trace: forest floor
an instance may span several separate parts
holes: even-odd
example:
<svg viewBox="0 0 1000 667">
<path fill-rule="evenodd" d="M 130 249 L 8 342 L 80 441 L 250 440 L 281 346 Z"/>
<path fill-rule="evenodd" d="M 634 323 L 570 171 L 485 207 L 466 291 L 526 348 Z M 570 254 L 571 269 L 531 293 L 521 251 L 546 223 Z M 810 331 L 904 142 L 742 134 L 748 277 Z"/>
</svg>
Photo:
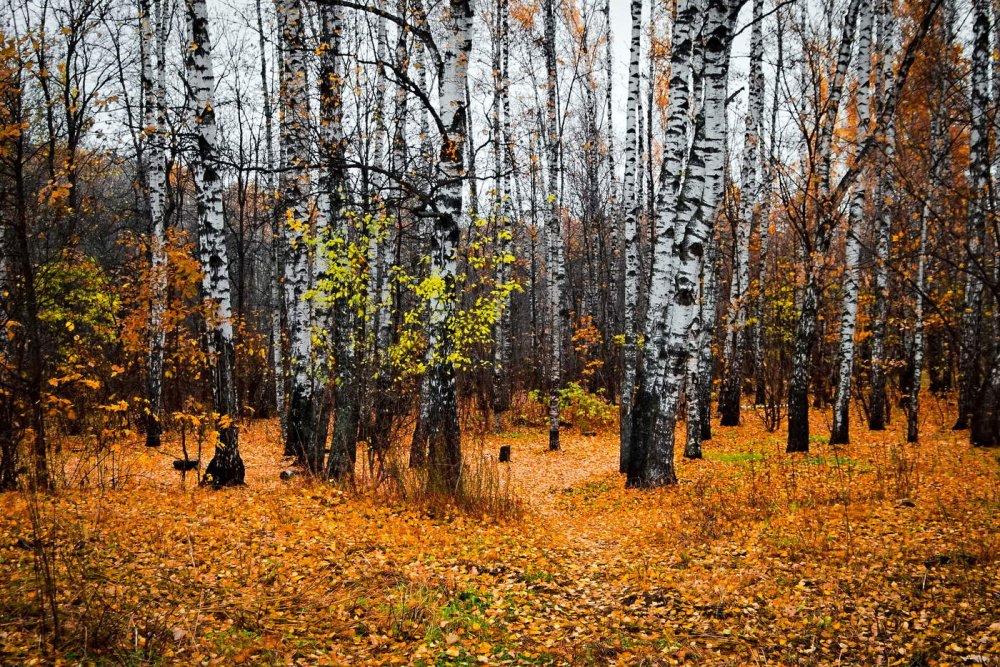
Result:
<svg viewBox="0 0 1000 667">
<path fill-rule="evenodd" d="M 178 664 L 657 665 L 1000 665 L 1000 452 L 970 448 L 966 433 L 953 433 L 941 424 L 946 407 L 929 397 L 920 445 L 903 444 L 901 413 L 882 434 L 853 424 L 854 445 L 834 449 L 826 443 L 826 416 L 817 413 L 811 454 L 786 456 L 783 432 L 767 433 L 751 411 L 740 428 L 718 428 L 701 461 L 679 460 L 677 487 L 655 491 L 625 490 L 617 468 L 617 439 L 613 431 L 586 438 L 569 429 L 560 452 L 549 453 L 544 430 L 524 427 L 503 436 L 471 437 L 468 449 L 500 483 L 491 493 L 519 500 L 524 510 L 504 519 L 422 509 L 406 502 L 302 480 L 280 481 L 280 446 L 275 422 L 244 424 L 241 440 L 249 478 L 245 488 L 220 491 L 199 488 L 170 468 L 178 443 L 168 441 L 161 452 L 127 445 L 90 474 L 92 488 L 36 499 L 21 493 L 0 494 L 0 664 Z M 483 456 L 501 444 L 513 445 L 513 463 L 499 465 Z M 58 642 L 51 631 L 53 607 L 59 621 Z"/>
</svg>

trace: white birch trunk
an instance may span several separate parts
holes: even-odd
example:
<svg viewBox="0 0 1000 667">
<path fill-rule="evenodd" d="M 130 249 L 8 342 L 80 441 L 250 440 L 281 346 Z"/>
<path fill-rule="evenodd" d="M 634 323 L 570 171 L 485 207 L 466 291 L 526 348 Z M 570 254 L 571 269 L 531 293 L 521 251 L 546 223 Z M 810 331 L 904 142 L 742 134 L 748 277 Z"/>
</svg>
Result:
<svg viewBox="0 0 1000 667">
<path fill-rule="evenodd" d="M 738 426 L 740 421 L 740 405 L 744 375 L 744 360 L 748 353 L 747 323 L 748 297 L 750 282 L 750 252 L 751 234 L 758 211 L 758 187 L 757 183 L 760 146 L 760 130 L 764 109 L 763 38 L 763 0 L 753 0 L 748 98 L 741 172 L 739 218 L 737 222 L 734 243 L 733 269 L 731 275 L 724 355 L 726 366 L 719 399 L 720 423 L 724 426 Z"/>
<path fill-rule="evenodd" d="M 494 156 L 496 172 L 496 203 L 493 211 L 497 221 L 497 252 L 501 260 L 497 270 L 497 279 L 500 284 L 506 284 L 510 279 L 513 248 L 513 209 L 511 197 L 511 164 L 507 159 L 510 149 L 509 50 L 509 0 L 498 0 L 496 8 L 499 27 L 497 61 L 493 64 L 496 75 L 494 109 Z M 493 372 L 493 430 L 497 433 L 502 431 L 503 414 L 510 408 L 511 317 L 510 313 L 511 299 L 509 293 L 503 302 L 499 320 L 495 326 Z"/>
<path fill-rule="evenodd" d="M 907 407 L 907 442 L 917 442 L 919 438 L 919 414 L 921 383 L 925 352 L 925 327 L 924 316 L 925 304 L 928 221 L 932 213 L 926 202 L 921 211 L 920 240 L 917 261 L 917 271 L 915 289 L 914 332 L 911 367 L 910 394 Z M 949 115 L 942 102 L 949 93 L 950 82 L 944 74 L 945 70 L 940 67 L 937 71 L 936 96 L 931 114 L 931 126 L 930 145 L 932 160 L 929 176 L 930 190 L 929 197 L 941 197 L 951 176 L 950 149 Z M 954 7 L 952 2 L 945 2 L 939 33 L 943 48 L 950 49 L 953 41 L 953 29 Z M 931 359 L 932 363 L 941 363 L 941 359 Z M 933 372 L 931 386 L 933 392 Z"/>
<path fill-rule="evenodd" d="M 306 75 L 305 17 L 300 0 L 279 0 L 276 7 L 283 52 L 280 82 L 280 141 L 282 145 L 279 187 L 287 240 L 284 270 L 285 301 L 289 333 L 291 386 L 287 435 L 285 454 L 295 456 L 304 464 L 316 458 L 311 446 L 311 436 L 314 423 L 314 389 L 312 379 L 312 339 L 310 306 L 304 297 L 310 286 L 309 248 L 306 240 L 310 214 L 307 196 L 310 181 L 309 166 L 309 116 Z"/>
<path fill-rule="evenodd" d="M 777 122 L 779 105 L 784 53 L 784 19 L 780 7 L 776 12 L 775 38 L 776 42 L 774 84 L 772 88 L 768 145 L 768 151 L 761 151 L 761 171 L 762 175 L 758 200 L 760 205 L 758 232 L 758 270 L 756 282 L 756 297 L 754 305 L 756 323 L 753 328 L 753 356 L 755 367 L 755 403 L 760 406 L 767 401 L 766 372 L 766 362 L 763 349 L 765 314 L 768 306 L 766 287 L 768 275 L 768 262 L 770 251 L 772 190 L 775 176 L 776 144 L 778 135 Z"/>
<path fill-rule="evenodd" d="M 624 268 L 624 341 L 622 394 L 620 406 L 620 441 L 619 472 L 627 472 L 631 434 L 633 396 L 636 382 L 637 348 L 637 311 L 639 295 L 639 218 L 641 201 L 637 175 L 638 171 L 638 146 L 637 123 L 639 114 L 642 0 L 631 0 L 631 35 L 624 157 L 625 169 L 623 184 L 623 194 L 625 210 L 623 232 Z"/>
<path fill-rule="evenodd" d="M 919 241 L 915 282 L 916 301 L 914 311 L 914 326 L 912 360 L 910 384 L 910 393 L 907 404 L 907 442 L 913 443 L 918 441 L 920 396 L 924 351 L 924 319 L 927 228 L 927 222 L 930 212 L 926 206 L 921 213 L 920 226 L 920 237 Z"/>
<path fill-rule="evenodd" d="M 244 481 L 244 466 L 238 448 L 238 432 L 235 422 L 237 415 L 230 277 L 223 216 L 222 183 L 217 169 L 218 155 L 214 92 L 215 84 L 206 0 L 186 0 L 188 34 L 191 41 L 186 53 L 187 84 L 192 97 L 197 153 L 193 161 L 199 222 L 199 250 L 203 279 L 202 284 L 203 296 L 209 307 L 207 329 L 212 372 L 214 409 L 219 415 L 218 440 L 213 458 L 205 472 L 216 486 L 242 485 Z"/>
<path fill-rule="evenodd" d="M 788 427 L 787 452 L 804 452 L 809 450 L 808 393 L 812 351 L 815 343 L 819 301 L 819 283 L 813 266 L 828 254 L 837 215 L 830 208 L 830 177 L 832 157 L 832 142 L 840 107 L 844 83 L 849 65 L 856 31 L 860 0 L 851 0 L 846 13 L 837 60 L 819 127 L 816 151 L 816 224 L 810 256 L 806 260 L 806 279 L 795 337 L 792 359 L 792 375 L 788 390 Z"/>
<path fill-rule="evenodd" d="M 319 94 L 320 98 L 320 148 L 322 161 L 321 204 L 317 234 L 320 241 L 315 252 L 324 258 L 320 267 L 325 272 L 329 272 L 333 261 L 335 275 L 344 276 L 351 272 L 350 257 L 346 249 L 350 239 L 350 219 L 344 214 L 344 196 L 346 184 L 345 152 L 346 148 L 343 126 L 343 66 L 340 54 L 341 35 L 343 28 L 340 8 L 324 4 L 320 8 L 321 42 Z M 354 474 L 359 414 L 357 366 L 353 341 L 353 319 L 348 296 L 335 285 L 337 292 L 325 296 L 332 299 L 327 309 L 321 309 L 320 331 L 332 336 L 336 367 L 334 428 L 326 472 L 331 479 L 342 479 Z M 327 427 L 327 404 L 325 400 L 317 405 L 319 416 L 316 432 L 322 434 L 315 444 L 321 463 Z M 320 374 L 324 373 L 327 359 L 317 353 Z M 330 239 L 338 250 L 331 255 L 323 239 Z M 327 380 L 321 375 L 321 384 L 326 394 Z"/>
<path fill-rule="evenodd" d="M 275 407 L 278 416 L 283 441 L 287 441 L 286 378 L 282 330 L 282 314 L 285 305 L 282 296 L 283 243 L 282 220 L 277 202 L 278 196 L 274 174 L 275 166 L 271 91 L 268 76 L 268 62 L 266 56 L 266 38 L 261 0 L 255 0 L 259 47 L 261 56 L 260 70 L 265 136 L 265 184 L 267 195 L 267 209 L 269 216 L 269 239 L 271 270 L 269 278 L 270 332 L 271 344 L 271 362 L 274 385 Z"/>
<path fill-rule="evenodd" d="M 370 276 L 369 281 L 369 300 L 372 305 L 373 359 L 375 367 L 374 389 L 372 399 L 372 420 L 368 427 L 368 443 L 372 451 L 385 452 L 389 448 L 393 418 L 392 371 L 389 358 L 389 349 L 392 341 L 391 310 L 392 304 L 391 285 L 390 250 L 393 245 L 394 230 L 378 228 L 378 234 L 369 239 Z M 391 138 L 389 170 L 402 170 L 406 155 L 406 132 L 408 117 L 408 94 L 404 85 L 396 85 L 394 93 L 393 115 L 396 128 Z M 387 84 L 386 67 L 381 65 L 377 69 L 376 94 L 376 164 L 382 168 L 382 141 L 388 134 L 383 111 Z M 387 58 L 388 40 L 386 19 L 379 17 L 376 40 L 377 59 L 382 62 Z M 400 31 L 397 37 L 396 58 L 399 67 L 409 71 L 409 53 L 405 31 Z M 409 4 L 407 0 L 398 0 L 397 9 L 401 16 L 408 17 Z M 380 193 L 373 192 L 368 205 L 376 204 L 385 212 Z M 375 181 L 383 188 L 392 187 L 389 179 L 375 176 Z"/>
<path fill-rule="evenodd" d="M 450 0 L 447 12 L 448 40 L 442 54 L 443 68 L 439 89 L 440 117 L 444 129 L 438 167 L 441 178 L 435 203 L 437 209 L 431 241 L 431 279 L 440 283 L 429 299 L 427 370 L 427 415 L 424 427 L 428 444 L 429 483 L 432 490 L 453 493 L 460 488 L 462 464 L 455 370 L 451 355 L 454 349 L 453 333 L 450 327 L 458 299 L 455 289 L 457 266 L 456 250 L 460 239 L 459 219 L 462 215 L 462 203 L 467 125 L 466 89 L 472 44 L 473 10 L 471 0 Z"/>
<path fill-rule="evenodd" d="M 565 275 L 563 251 L 560 169 L 561 145 L 557 113 L 558 82 L 555 37 L 556 30 L 554 0 L 544 0 L 544 35 L 543 44 L 545 55 L 546 79 L 546 140 L 548 171 L 548 198 L 550 210 L 546 226 L 548 253 L 547 265 L 548 273 L 547 293 L 550 337 L 549 380 L 549 450 L 560 450 L 560 406 L 563 324 L 566 308 L 564 303 L 563 286 Z"/>
<path fill-rule="evenodd" d="M 691 349 L 687 364 L 686 405 L 686 439 L 684 457 L 691 459 L 702 459 L 702 441 L 712 438 L 709 420 L 711 413 L 709 402 L 712 382 L 712 344 L 716 318 L 716 288 L 717 274 L 715 263 L 717 246 L 714 240 L 707 247 L 703 264 L 699 296 L 698 317 L 693 324 L 691 332 Z"/>
<path fill-rule="evenodd" d="M 845 245 L 845 260 L 838 360 L 837 383 L 834 400 L 832 429 L 830 439 L 831 444 L 847 444 L 849 440 L 849 413 L 855 344 L 855 337 L 859 292 L 859 281 L 860 235 L 865 203 L 865 189 L 859 185 L 853 191 L 849 206 Z M 858 26 L 858 50 L 856 55 L 855 76 L 857 83 L 857 99 L 858 119 L 857 138 L 858 144 L 866 138 L 869 130 L 871 102 L 871 40 L 872 24 L 871 7 L 866 4 L 859 9 Z"/>
<path fill-rule="evenodd" d="M 969 179 L 971 188 L 966 235 L 966 266 L 964 299 L 960 327 L 960 350 L 958 414 L 954 429 L 968 428 L 980 380 L 979 366 L 977 356 L 980 346 L 982 315 L 982 284 L 978 271 L 982 270 L 982 257 L 988 208 L 989 170 L 989 113 L 990 9 L 989 0 L 973 0 L 973 40 L 971 58 L 971 106 Z"/>
<path fill-rule="evenodd" d="M 150 296 L 148 370 L 148 417 L 146 421 L 146 445 L 154 447 L 161 445 L 162 419 L 163 360 L 165 337 L 163 318 L 167 303 L 167 261 L 165 231 L 166 185 L 164 133 L 166 97 L 165 80 L 165 63 L 166 16 L 160 0 L 156 4 L 158 10 L 155 15 L 149 0 L 140 0 L 141 44 L 141 74 L 144 108 L 142 136 L 144 170 L 150 235 Z"/>
<path fill-rule="evenodd" d="M 637 366 L 637 385 L 633 400 L 626 484 L 633 487 L 666 485 L 676 482 L 673 463 L 673 421 L 661 419 L 661 378 L 664 374 L 667 360 L 666 342 L 670 332 L 670 318 L 675 289 L 674 282 L 676 254 L 683 250 L 683 238 L 676 239 L 675 222 L 679 219 L 675 205 L 683 171 L 691 90 L 692 61 L 695 47 L 695 23 L 707 5 L 706 0 L 679 0 L 673 28 L 669 96 L 669 114 L 665 130 L 660 188 L 650 223 L 654 228 L 645 328 L 646 348 Z M 680 366 L 674 369 L 680 373 L 685 366 L 687 349 L 685 345 Z M 680 387 L 675 385 L 667 401 L 678 399 Z M 652 111 L 652 77 L 649 82 L 650 96 L 647 111 Z M 652 192 L 653 183 L 650 176 L 648 186 Z M 664 424 L 670 422 L 669 434 Z M 650 114 L 647 130 L 653 119 Z"/>
<path fill-rule="evenodd" d="M 713 243 L 716 209 L 720 200 L 725 167 L 726 101 L 729 43 L 737 7 L 718 0 L 710 0 L 703 5 L 697 0 L 692 0 L 678 15 L 675 31 L 674 49 L 684 45 L 684 40 L 676 38 L 690 28 L 693 17 L 704 14 L 702 69 L 705 101 L 695 124 L 694 142 L 681 196 L 660 196 L 661 218 L 674 218 L 674 224 L 662 226 L 656 236 L 646 341 L 645 362 L 634 408 L 632 451 L 627 482 L 629 486 L 654 487 L 676 483 L 674 464 L 674 430 L 690 348 L 689 331 L 700 326 L 697 292 L 700 272 L 708 244 Z M 667 140 L 683 141 L 686 117 L 677 122 L 675 116 L 684 111 L 683 107 L 673 107 L 668 122 L 676 131 Z M 672 199 L 677 209 L 661 211 L 665 199 Z M 683 69 L 672 71 L 672 79 L 683 73 Z M 681 92 L 671 85 L 671 97 Z M 664 171 L 679 168 L 664 163 Z M 663 187 L 670 187 L 669 173 Z"/>
<path fill-rule="evenodd" d="M 877 191 L 879 195 L 876 208 L 875 279 L 875 297 L 872 321 L 871 342 L 871 390 L 869 424 L 870 430 L 884 430 L 887 419 L 888 404 L 886 394 L 886 331 L 888 315 L 889 264 L 890 260 L 891 223 L 895 199 L 893 178 L 895 139 L 895 122 L 891 119 L 885 131 L 885 141 Z M 892 0 L 881 0 L 878 18 L 878 37 L 880 45 L 880 82 L 883 90 L 887 90 L 892 74 L 892 63 L 895 44 L 893 4 Z"/>
</svg>

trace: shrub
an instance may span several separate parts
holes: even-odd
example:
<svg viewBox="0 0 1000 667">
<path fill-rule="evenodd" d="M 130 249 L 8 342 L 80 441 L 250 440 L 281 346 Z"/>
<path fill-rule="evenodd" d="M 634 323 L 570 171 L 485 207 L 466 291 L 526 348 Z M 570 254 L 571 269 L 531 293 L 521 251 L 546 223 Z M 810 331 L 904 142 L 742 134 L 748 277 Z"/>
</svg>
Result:
<svg viewBox="0 0 1000 667">
<path fill-rule="evenodd" d="M 591 392 L 577 382 L 570 382 L 560 392 L 560 410 L 563 418 L 577 425 L 581 432 L 587 432 L 598 426 L 608 427 L 613 423 L 616 411 L 614 407 L 603 394 L 603 390 Z M 544 406 L 548 405 L 548 394 L 539 390 L 533 390 L 528 394 L 532 400 Z"/>
</svg>

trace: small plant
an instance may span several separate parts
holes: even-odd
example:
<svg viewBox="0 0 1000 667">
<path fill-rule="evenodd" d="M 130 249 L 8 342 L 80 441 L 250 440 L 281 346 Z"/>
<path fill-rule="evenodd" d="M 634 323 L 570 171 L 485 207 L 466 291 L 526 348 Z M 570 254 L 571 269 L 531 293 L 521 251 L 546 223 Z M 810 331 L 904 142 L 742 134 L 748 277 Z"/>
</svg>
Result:
<svg viewBox="0 0 1000 667">
<path fill-rule="evenodd" d="M 582 433 L 592 432 L 596 426 L 607 427 L 613 423 L 617 409 L 605 397 L 602 390 L 591 392 L 577 382 L 571 382 L 560 391 L 560 411 L 564 418 L 577 425 Z M 546 393 L 539 390 L 533 390 L 528 393 L 531 400 L 541 405 L 547 405 L 548 397 Z"/>
<path fill-rule="evenodd" d="M 214 421 L 202 412 L 200 407 L 193 400 L 185 403 L 185 411 L 175 412 L 171 415 L 175 425 L 179 428 L 181 449 L 183 458 L 175 462 L 175 468 L 181 472 L 182 486 L 186 480 L 187 470 L 194 470 L 198 483 L 201 484 L 201 459 L 204 446 L 209 436 L 209 432 L 214 430 L 215 426 Z M 194 459 L 190 456 L 188 448 L 188 440 L 189 434 L 195 438 L 197 449 Z"/>
<path fill-rule="evenodd" d="M 467 451 L 463 463 L 460 484 L 455 493 L 449 494 L 434 492 L 428 489 L 428 471 L 426 467 L 410 467 L 398 451 L 387 458 L 382 474 L 378 479 L 361 480 L 361 484 L 374 483 L 372 488 L 394 500 L 419 507 L 431 516 L 448 518 L 459 514 L 502 521 L 507 520 L 517 520 L 522 517 L 525 509 L 519 487 L 515 484 L 509 467 L 499 463 L 493 456 L 484 456 L 483 452 Z"/>
<path fill-rule="evenodd" d="M 615 409 L 603 395 L 603 389 L 592 393 L 576 382 L 571 382 L 560 393 L 562 408 L 567 416 L 576 422 L 582 432 L 592 431 L 594 426 L 608 426 L 614 421 Z"/>
</svg>

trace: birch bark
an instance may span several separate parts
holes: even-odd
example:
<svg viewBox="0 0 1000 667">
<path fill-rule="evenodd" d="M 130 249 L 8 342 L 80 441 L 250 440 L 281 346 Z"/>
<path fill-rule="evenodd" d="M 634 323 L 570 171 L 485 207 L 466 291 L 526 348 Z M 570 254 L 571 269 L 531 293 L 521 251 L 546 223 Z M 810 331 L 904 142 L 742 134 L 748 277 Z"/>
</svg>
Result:
<svg viewBox="0 0 1000 667">
<path fill-rule="evenodd" d="M 865 189 L 858 184 L 853 191 L 849 207 L 845 244 L 845 261 L 838 361 L 837 383 L 834 400 L 833 423 L 830 439 L 831 444 L 847 444 L 849 440 L 849 413 L 855 344 L 856 321 L 858 308 L 859 286 L 860 229 L 864 215 Z M 871 94 L 871 41 L 872 23 L 871 8 L 867 4 L 859 9 L 858 26 L 858 50 L 856 55 L 855 76 L 857 83 L 857 99 L 858 121 L 857 136 L 859 144 L 867 135 L 870 122 Z"/>
<path fill-rule="evenodd" d="M 333 253 L 321 244 L 317 249 L 317 254 L 328 254 L 326 270 L 333 269 L 337 276 L 347 276 L 351 272 L 350 255 L 347 249 L 350 240 L 350 219 L 345 215 L 344 206 L 346 183 L 345 150 L 342 103 L 343 81 L 340 48 L 343 26 L 340 7 L 324 4 L 320 9 L 322 40 L 320 62 L 320 147 L 323 161 L 322 192 L 320 217 L 334 245 Z M 326 475 L 333 479 L 343 479 L 354 473 L 359 415 L 358 384 L 353 336 L 353 318 L 349 302 L 350 296 L 344 288 L 332 281 L 336 292 L 330 295 L 332 307 L 321 327 L 323 331 L 332 329 L 333 349 L 336 366 L 334 426 Z M 324 408 L 318 430 L 325 435 L 326 418 Z M 325 437 L 317 443 L 321 460 Z M 326 235 L 319 233 L 321 242 Z"/>
<path fill-rule="evenodd" d="M 312 444 L 312 431 L 314 424 L 314 391 L 312 373 L 312 337 L 310 308 L 305 296 L 310 287 L 310 260 L 307 236 L 310 220 L 309 202 L 307 196 L 310 181 L 309 166 L 310 157 L 309 110 L 307 95 L 305 21 L 301 0 L 278 0 L 276 7 L 283 52 L 279 95 L 281 158 L 279 187 L 287 240 L 284 267 L 284 289 L 289 333 L 291 386 L 285 454 L 316 466 L 317 453 Z"/>
<path fill-rule="evenodd" d="M 186 0 L 188 34 L 191 40 L 186 59 L 187 83 L 193 102 L 197 149 L 193 162 L 199 223 L 199 255 L 203 273 L 202 290 L 208 309 L 207 333 L 213 384 L 214 411 L 218 414 L 218 439 L 213 457 L 205 472 L 215 486 L 243 485 L 245 472 L 238 445 L 237 413 L 230 277 L 223 216 L 222 183 L 217 169 L 218 161 L 217 131 L 214 94 L 215 84 L 206 0 Z"/>
<path fill-rule="evenodd" d="M 458 492 L 461 481 L 462 460 L 454 363 L 452 359 L 454 344 L 452 325 L 458 296 L 455 291 L 457 264 L 456 250 L 460 237 L 459 220 L 462 214 L 462 203 L 467 125 L 466 89 L 472 44 L 473 9 L 471 0 L 451 0 L 447 9 L 447 41 L 442 53 L 443 67 L 439 86 L 440 114 L 443 130 L 438 166 L 441 177 L 436 198 L 437 209 L 431 241 L 430 277 L 435 284 L 429 303 L 427 370 L 427 413 L 424 427 L 428 444 L 429 485 L 432 490 L 450 493 Z"/>
<path fill-rule="evenodd" d="M 282 316 L 285 306 L 282 296 L 281 280 L 283 264 L 283 234 L 281 230 L 282 222 L 277 202 L 278 196 L 274 173 L 275 168 L 272 105 L 266 54 L 266 38 L 261 0 L 255 0 L 259 50 L 261 55 L 260 76 L 263 103 L 265 156 L 265 185 L 267 192 L 267 209 L 269 216 L 269 241 L 271 268 L 269 283 L 271 358 L 276 410 L 279 420 L 283 441 L 287 441 L 286 376 L 282 329 Z"/>
<path fill-rule="evenodd" d="M 831 210 L 830 181 L 833 136 L 839 112 L 844 82 L 850 62 L 861 0 L 851 0 L 845 18 L 836 65 L 829 86 L 829 92 L 819 122 L 816 156 L 817 220 L 812 244 L 806 263 L 806 282 L 795 335 L 792 360 L 792 375 L 788 389 L 788 427 L 787 452 L 804 452 L 809 450 L 808 393 L 811 354 L 815 343 L 819 301 L 819 284 L 813 265 L 828 253 L 836 217 L 835 211 Z"/>
<path fill-rule="evenodd" d="M 974 409 L 975 397 L 980 381 L 979 363 L 976 356 L 980 346 L 982 322 L 982 283 L 978 273 L 982 266 L 982 250 L 984 246 L 989 186 L 989 112 L 990 12 L 989 0 L 974 0 L 973 5 L 973 40 L 971 58 L 971 109 L 969 178 L 971 190 L 968 212 L 966 238 L 966 273 L 962 315 L 960 325 L 960 343 L 958 415 L 953 429 L 959 430 L 969 428 L 969 420 Z"/>
<path fill-rule="evenodd" d="M 707 246 L 703 264 L 699 294 L 698 316 L 691 328 L 691 349 L 687 364 L 686 407 L 686 439 L 684 457 L 691 459 L 702 459 L 702 441 L 711 439 L 710 408 L 710 399 L 712 379 L 712 342 L 716 318 L 717 271 L 715 265 L 717 246 L 714 241 Z"/>
<path fill-rule="evenodd" d="M 895 198 L 893 176 L 895 142 L 895 122 L 891 119 L 886 128 L 882 166 L 880 170 L 876 214 L 875 281 L 875 297 L 872 321 L 871 350 L 871 391 L 869 421 L 870 430 L 885 430 L 888 408 L 886 393 L 886 330 L 888 321 L 891 226 Z M 887 91 L 892 75 L 892 62 L 894 50 L 894 16 L 892 0 L 881 0 L 877 19 L 878 37 L 880 49 L 880 86 Z"/>
<path fill-rule="evenodd" d="M 659 226 L 654 251 L 644 363 L 634 408 L 632 446 L 627 485 L 635 487 L 655 487 L 675 483 L 674 455 L 674 430 L 690 347 L 689 330 L 700 325 L 697 298 L 698 281 L 707 246 L 713 242 L 716 209 L 720 200 L 725 164 L 726 113 L 725 106 L 731 32 L 739 6 L 720 0 L 692 1 L 679 10 L 675 29 L 674 50 L 681 48 L 677 69 L 672 69 L 672 79 L 680 75 L 679 86 L 671 85 L 671 97 L 681 94 L 687 78 L 685 51 L 690 55 L 693 44 L 690 29 L 696 16 L 704 16 L 702 56 L 703 105 L 695 124 L 694 140 L 680 196 L 661 196 L 659 200 L 673 199 L 677 208 L 660 206 L 661 217 L 673 218 L 673 224 Z M 667 141 L 682 142 L 685 136 L 686 118 L 674 118 L 685 110 L 686 105 L 672 106 L 668 120 Z M 680 180 L 679 165 L 663 164 L 667 179 L 662 187 L 669 187 L 671 175 Z"/>
<path fill-rule="evenodd" d="M 496 7 L 499 26 L 497 62 L 493 63 L 496 74 L 494 109 L 494 156 L 496 172 L 496 200 L 494 211 L 496 218 L 497 252 L 501 260 L 497 270 L 497 281 L 505 285 L 510 279 L 511 264 L 507 261 L 508 257 L 513 261 L 513 230 L 510 169 L 512 165 L 507 158 L 510 146 L 509 53 L 509 0 L 498 0 Z M 510 313 L 511 299 L 509 294 L 504 301 L 499 319 L 495 326 L 493 376 L 493 430 L 497 433 L 502 431 L 503 414 L 510 408 L 511 317 Z"/>
<path fill-rule="evenodd" d="M 166 23 L 162 0 L 156 1 L 156 13 L 148 0 L 139 0 L 142 41 L 141 54 L 141 75 L 144 103 L 143 132 L 143 170 L 146 176 L 146 190 L 150 235 L 150 296 L 149 333 L 146 438 L 146 446 L 155 447 L 161 445 L 162 423 L 162 391 L 165 332 L 163 324 L 167 295 L 167 258 L 165 244 L 165 213 L 166 183 L 164 135 L 166 90 L 165 85 L 165 57 Z"/>
<path fill-rule="evenodd" d="M 627 472 L 631 431 L 633 394 L 636 382 L 637 348 L 637 312 L 639 293 L 639 216 L 641 204 L 637 175 L 638 157 L 637 125 L 640 89 L 640 69 L 642 18 L 642 0 L 631 0 L 631 33 L 625 144 L 623 194 L 625 209 L 623 233 L 624 263 L 624 344 L 622 394 L 620 406 L 620 443 L 619 472 Z"/>
<path fill-rule="evenodd" d="M 748 98 L 741 172 L 739 218 L 737 222 L 733 266 L 731 276 L 724 356 L 726 363 L 719 403 L 720 424 L 724 426 L 738 426 L 740 421 L 740 405 L 744 375 L 744 361 L 749 351 L 747 328 L 748 299 L 750 278 L 750 251 L 751 235 L 758 212 L 758 200 L 757 169 L 760 158 L 760 131 L 764 108 L 763 44 L 763 0 L 753 0 Z"/>
<path fill-rule="evenodd" d="M 918 441 L 920 395 L 924 350 L 924 302 L 927 232 L 927 220 L 929 216 L 929 211 L 925 209 L 921 214 L 920 225 L 920 236 L 917 260 L 917 269 L 915 281 L 916 302 L 914 312 L 914 331 L 910 386 L 910 393 L 907 403 L 907 442 L 913 443 Z"/>
<path fill-rule="evenodd" d="M 549 214 L 546 225 L 548 282 L 547 293 L 550 336 L 549 371 L 549 450 L 560 450 L 560 407 L 563 322 L 566 312 L 563 294 L 563 284 L 565 280 L 565 269 L 563 259 L 562 214 L 560 179 L 560 161 L 561 145 L 557 111 L 558 84 L 555 35 L 555 15 L 554 0 L 544 0 L 544 35 L 543 44 L 546 72 L 546 142 L 548 169 L 548 190 Z"/>
</svg>

